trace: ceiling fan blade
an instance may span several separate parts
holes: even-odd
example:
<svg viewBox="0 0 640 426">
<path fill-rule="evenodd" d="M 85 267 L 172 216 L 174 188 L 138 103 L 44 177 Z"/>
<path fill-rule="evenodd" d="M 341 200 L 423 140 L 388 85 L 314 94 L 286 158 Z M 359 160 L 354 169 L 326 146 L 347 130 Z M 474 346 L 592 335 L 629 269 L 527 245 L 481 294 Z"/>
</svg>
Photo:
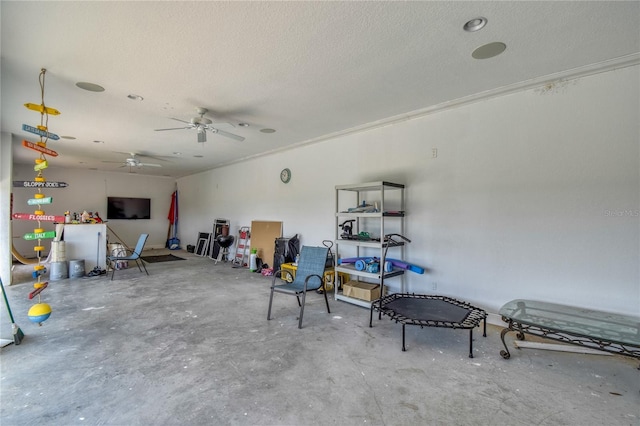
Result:
<svg viewBox="0 0 640 426">
<path fill-rule="evenodd" d="M 189 129 L 193 127 L 191 126 L 185 126 L 187 127 L 170 128 L 158 129 L 154 129 L 155 131 L 159 131 L 174 130 Z"/>
<path fill-rule="evenodd" d="M 160 161 L 169 162 L 168 158 L 173 159 L 176 157 L 166 156 L 158 156 L 147 154 L 143 154 L 139 153 L 138 152 L 137 157 L 141 157 L 148 158 Z"/>
<path fill-rule="evenodd" d="M 210 130 L 214 133 L 220 134 L 220 135 L 234 139 L 240 141 L 244 141 L 245 139 L 244 137 L 231 133 L 215 128 L 209 127 Z"/>
<path fill-rule="evenodd" d="M 236 125 L 230 122 L 218 122 L 214 123 L 209 123 L 209 126 L 212 127 L 217 128 L 221 127 L 226 128 L 236 128 Z"/>
<path fill-rule="evenodd" d="M 138 163 L 139 166 L 150 167 L 161 167 L 163 166 L 159 164 L 147 163 Z"/>
<path fill-rule="evenodd" d="M 189 124 L 193 124 L 189 121 L 187 121 L 175 118 L 170 117 L 170 119 L 184 123 Z"/>
</svg>

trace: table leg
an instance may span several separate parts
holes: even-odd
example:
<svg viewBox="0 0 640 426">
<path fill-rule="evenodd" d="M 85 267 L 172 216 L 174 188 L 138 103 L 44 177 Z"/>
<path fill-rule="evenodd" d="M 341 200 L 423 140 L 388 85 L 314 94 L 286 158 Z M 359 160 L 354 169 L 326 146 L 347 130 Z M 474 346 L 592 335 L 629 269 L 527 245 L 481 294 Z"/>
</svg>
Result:
<svg viewBox="0 0 640 426">
<path fill-rule="evenodd" d="M 406 351 L 405 342 L 405 325 L 403 322 L 402 327 L 402 351 Z"/>
<path fill-rule="evenodd" d="M 506 349 L 500 351 L 500 355 L 505 359 L 509 359 L 510 357 L 510 353 L 504 339 L 505 335 L 510 331 L 512 331 L 511 326 L 511 322 L 509 322 L 509 327 L 503 329 L 500 336 L 504 347 Z"/>
</svg>

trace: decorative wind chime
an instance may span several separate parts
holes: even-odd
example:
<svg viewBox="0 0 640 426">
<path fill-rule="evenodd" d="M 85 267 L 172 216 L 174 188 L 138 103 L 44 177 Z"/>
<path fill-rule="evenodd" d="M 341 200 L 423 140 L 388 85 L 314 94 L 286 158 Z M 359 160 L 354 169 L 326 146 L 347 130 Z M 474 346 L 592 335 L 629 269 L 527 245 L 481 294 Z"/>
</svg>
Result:
<svg viewBox="0 0 640 426">
<path fill-rule="evenodd" d="M 42 280 L 42 275 L 47 272 L 43 263 L 42 254 L 45 249 L 43 240 L 55 238 L 56 231 L 46 231 L 42 226 L 42 222 L 51 222 L 64 223 L 64 216 L 47 215 L 43 207 L 53 203 L 53 198 L 43 193 L 42 189 L 61 188 L 68 186 L 63 182 L 48 182 L 42 172 L 48 168 L 47 156 L 56 157 L 58 153 L 48 148 L 46 143 L 50 140 L 58 140 L 59 136 L 48 132 L 48 121 L 49 115 L 60 115 L 58 110 L 45 106 L 44 95 L 46 69 L 41 69 L 39 80 L 41 92 L 41 104 L 26 103 L 24 107 L 40 113 L 40 125 L 34 127 L 23 123 L 22 129 L 39 136 L 40 140 L 34 143 L 26 140 L 22 140 L 22 146 L 38 152 L 39 156 L 35 160 L 34 171 L 37 173 L 33 181 L 13 181 L 14 187 L 32 188 L 37 190 L 33 198 L 28 200 L 28 205 L 36 206 L 33 214 L 27 213 L 13 213 L 12 219 L 28 220 L 37 222 L 32 233 L 26 233 L 22 238 L 35 242 L 34 250 L 37 257 L 37 262 L 34 266 L 33 277 L 38 280 L 33 284 L 34 289 L 29 295 L 29 299 L 36 297 L 38 302 L 29 309 L 28 316 L 31 321 L 40 325 L 51 316 L 51 307 L 47 303 L 43 303 L 41 299 L 41 292 L 48 286 L 48 282 Z"/>
</svg>

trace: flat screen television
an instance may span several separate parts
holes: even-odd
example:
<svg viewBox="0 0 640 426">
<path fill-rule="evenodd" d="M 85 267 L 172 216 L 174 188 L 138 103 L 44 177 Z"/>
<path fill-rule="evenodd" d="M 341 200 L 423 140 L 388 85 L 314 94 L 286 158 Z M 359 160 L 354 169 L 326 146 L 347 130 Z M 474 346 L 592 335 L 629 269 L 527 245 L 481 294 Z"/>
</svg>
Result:
<svg viewBox="0 0 640 426">
<path fill-rule="evenodd" d="M 108 197 L 107 214 L 107 219 L 111 220 L 116 219 L 150 219 L 151 201 L 149 198 L 138 198 L 116 197 Z"/>
</svg>

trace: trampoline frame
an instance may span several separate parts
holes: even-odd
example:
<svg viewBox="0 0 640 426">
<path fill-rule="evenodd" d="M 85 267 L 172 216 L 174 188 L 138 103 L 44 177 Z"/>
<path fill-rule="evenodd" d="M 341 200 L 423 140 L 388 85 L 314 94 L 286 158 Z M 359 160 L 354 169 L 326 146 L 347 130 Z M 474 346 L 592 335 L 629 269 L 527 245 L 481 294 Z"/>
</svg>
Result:
<svg viewBox="0 0 640 426">
<path fill-rule="evenodd" d="M 486 337 L 486 324 L 487 312 L 465 302 L 445 296 L 425 295 L 410 293 L 393 293 L 376 300 L 372 302 L 370 310 L 370 322 L 369 326 L 372 327 L 373 311 L 378 310 L 380 320 L 383 314 L 389 316 L 391 320 L 402 323 L 402 351 L 406 351 L 405 340 L 405 325 L 417 325 L 421 327 L 436 327 L 458 329 L 469 329 L 469 358 L 473 358 L 473 328 L 479 326 L 484 319 L 483 337 Z M 460 322 L 431 319 L 419 319 L 409 318 L 401 314 L 386 306 L 391 302 L 403 298 L 439 300 L 467 310 L 468 312 L 464 319 Z"/>
</svg>

